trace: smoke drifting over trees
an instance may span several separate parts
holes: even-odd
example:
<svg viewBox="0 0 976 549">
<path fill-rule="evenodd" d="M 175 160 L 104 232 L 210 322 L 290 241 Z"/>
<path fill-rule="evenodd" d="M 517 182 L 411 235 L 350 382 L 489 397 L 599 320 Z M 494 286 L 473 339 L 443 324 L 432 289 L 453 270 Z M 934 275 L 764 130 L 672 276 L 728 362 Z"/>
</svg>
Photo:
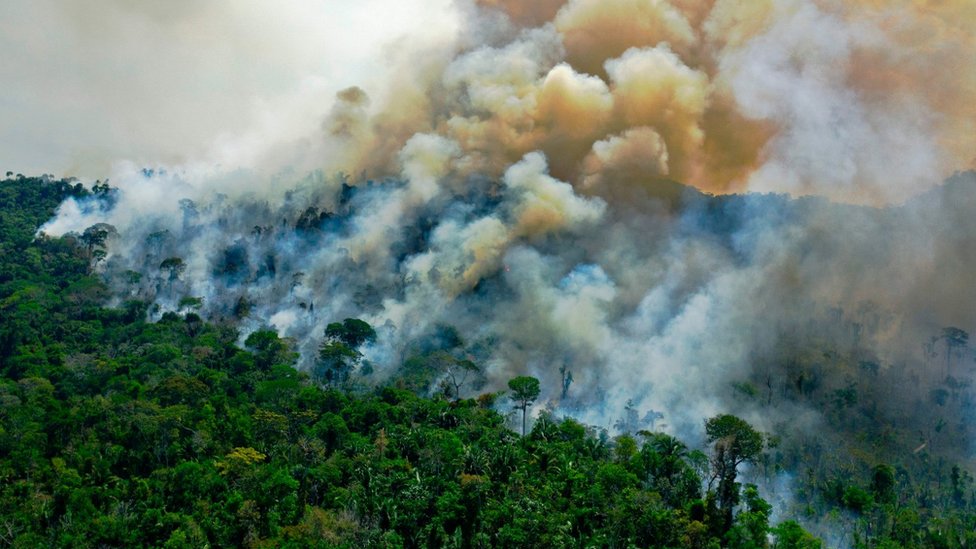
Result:
<svg viewBox="0 0 976 549">
<path fill-rule="evenodd" d="M 116 229 L 96 267 L 112 282 L 118 299 L 152 300 L 157 314 L 178 309 L 187 297 L 202 299 L 201 313 L 213 319 L 240 317 L 246 332 L 269 326 L 298 342 L 306 368 L 313 369 L 327 325 L 337 319 L 361 318 L 376 328 L 376 341 L 362 348 L 365 382 L 384 382 L 448 325 L 461 336 L 464 355 L 481 368 L 487 389 L 500 390 L 512 376 L 533 375 L 542 381 L 538 404 L 607 427 L 633 409 L 656 419 L 658 428 L 700 438 L 702 419 L 732 410 L 764 430 L 782 420 L 798 427 L 845 422 L 845 408 L 869 401 L 893 421 L 935 421 L 929 393 L 950 375 L 963 382 L 971 377 L 973 357 L 966 346 L 928 341 L 950 325 L 964 331 L 976 325 L 970 287 L 976 179 L 970 171 L 942 180 L 974 165 L 976 19 L 968 2 L 692 1 L 527 2 L 458 2 L 462 30 L 446 46 L 397 52 L 380 102 L 354 86 L 339 92 L 314 130 L 279 141 L 244 140 L 209 160 L 149 170 L 121 163 L 110 176 L 116 195 L 65 202 L 43 232 L 59 235 L 105 222 Z M 969 428 L 962 426 L 963 452 L 972 451 Z"/>
</svg>

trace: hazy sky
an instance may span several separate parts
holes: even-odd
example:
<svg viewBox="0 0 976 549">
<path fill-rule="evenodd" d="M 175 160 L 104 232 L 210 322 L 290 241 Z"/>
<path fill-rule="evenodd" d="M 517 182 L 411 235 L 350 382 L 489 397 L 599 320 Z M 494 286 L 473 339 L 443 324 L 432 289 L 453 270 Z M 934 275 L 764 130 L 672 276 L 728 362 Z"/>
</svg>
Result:
<svg viewBox="0 0 976 549">
<path fill-rule="evenodd" d="M 0 171 L 93 178 L 116 177 L 115 167 L 165 166 L 264 169 L 264 174 L 315 168 L 376 175 L 395 172 L 401 149 L 414 134 L 435 132 L 470 154 L 468 168 L 496 178 L 528 152 L 543 151 L 556 177 L 577 185 L 608 188 L 610 174 L 628 183 L 661 175 L 713 192 L 745 190 L 816 194 L 847 202 L 894 203 L 930 187 L 956 170 L 976 168 L 976 63 L 976 4 L 971 0 L 533 0 L 0 0 Z M 335 103 L 336 91 L 355 85 L 366 90 Z"/>
<path fill-rule="evenodd" d="M 0 172 L 47 173 L 63 176 L 104 177 L 111 163 L 122 159 L 145 163 L 186 161 L 234 135 L 272 125 L 277 118 L 318 115 L 327 112 L 338 89 L 358 84 L 372 93 L 392 43 L 406 36 L 449 36 L 456 25 L 451 0 L 166 0 L 4 0 L 0 5 Z"/>
</svg>

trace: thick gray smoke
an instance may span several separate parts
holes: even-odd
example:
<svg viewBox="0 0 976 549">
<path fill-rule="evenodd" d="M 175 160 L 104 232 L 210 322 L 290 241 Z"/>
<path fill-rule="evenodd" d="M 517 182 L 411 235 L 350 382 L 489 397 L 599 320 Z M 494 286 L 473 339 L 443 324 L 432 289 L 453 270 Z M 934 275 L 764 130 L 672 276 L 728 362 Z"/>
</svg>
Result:
<svg viewBox="0 0 976 549">
<path fill-rule="evenodd" d="M 533 153 L 511 167 L 499 181 L 484 179 L 452 180 L 448 174 L 458 151 L 441 138 L 423 135 L 410 142 L 401 156 L 404 177 L 351 186 L 339 179 L 308 177 L 275 202 L 255 197 L 176 200 L 172 189 L 193 187 L 170 174 L 133 175 L 133 188 L 123 187 L 116 205 L 104 212 L 94 203 L 67 202 L 47 231 L 79 230 L 96 220 L 114 225 L 120 231 L 102 268 L 120 299 L 149 299 L 165 310 L 179 310 L 182 298 L 200 297 L 210 318 L 241 316 L 241 303 L 248 304 L 244 333 L 267 324 L 298 341 L 307 362 L 313 360 L 327 322 L 357 316 L 380 328 L 380 341 L 366 352 L 376 368 L 369 380 L 379 383 L 395 372 L 411 346 L 449 324 L 462 334 L 495 389 L 516 374 L 540 376 L 549 404 L 601 426 L 623 417 L 628 399 L 636 409 L 660 411 L 672 430 L 695 432 L 702 418 L 731 407 L 749 409 L 735 400 L 735 384 L 758 380 L 772 367 L 777 386 L 788 381 L 780 361 L 820 349 L 863 352 L 886 368 L 908 364 L 933 381 L 943 375 L 937 360 L 931 373 L 922 370 L 921 344 L 945 325 L 973 326 L 976 312 L 965 301 L 974 260 L 966 249 L 975 228 L 969 214 L 976 201 L 976 179 L 970 173 L 905 205 L 880 209 L 771 195 L 709 197 L 687 189 L 677 203 L 648 196 L 641 203 L 611 205 L 575 194 L 570 186 L 547 175 L 544 156 Z M 152 197 L 137 200 L 157 207 L 140 211 L 126 203 L 142 189 Z M 563 396 L 560 368 L 571 370 L 575 381 Z M 151 196 L 161 188 L 170 189 L 170 196 Z M 137 283 L 125 272 L 144 273 Z M 771 428 L 759 414 L 752 419 Z"/>
<path fill-rule="evenodd" d="M 708 415 L 733 409 L 765 429 L 786 416 L 798 427 L 821 420 L 802 399 L 848 386 L 848 373 L 867 368 L 904 385 L 888 403 L 892 412 L 923 399 L 929 387 L 949 374 L 969 375 L 970 359 L 946 373 L 929 338 L 945 326 L 976 327 L 976 310 L 969 302 L 976 181 L 970 172 L 938 186 L 953 169 L 968 166 L 973 134 L 951 116 L 972 111 L 973 74 L 933 75 L 903 58 L 920 52 L 953 67 L 972 50 L 971 37 L 957 32 L 974 22 L 952 1 L 931 7 L 800 1 L 542 2 L 534 9 L 502 0 L 457 4 L 469 26 L 447 48 L 402 51 L 391 69 L 394 91 L 377 102 L 356 86 L 341 90 L 312 130 L 283 140 L 246 137 L 216 156 L 222 166 L 203 161 L 147 170 L 135 164 L 118 163 L 111 174 L 113 201 L 66 202 L 43 232 L 61 234 L 108 222 L 118 230 L 99 269 L 116 289 L 117 300 L 149 300 L 155 317 L 202 299 L 202 313 L 213 319 L 241 317 L 243 333 L 268 325 L 296 341 L 305 367 L 312 366 L 327 323 L 356 316 L 378 327 L 379 339 L 364 351 L 373 367 L 364 380 L 382 384 L 421 345 L 449 326 L 457 330 L 494 391 L 514 375 L 533 374 L 543 380 L 543 406 L 597 425 L 627 429 L 648 424 L 695 439 Z M 940 30 L 956 50 L 910 41 L 905 33 Z M 798 199 L 774 194 L 708 195 L 695 191 L 754 190 L 816 195 Z"/>
</svg>

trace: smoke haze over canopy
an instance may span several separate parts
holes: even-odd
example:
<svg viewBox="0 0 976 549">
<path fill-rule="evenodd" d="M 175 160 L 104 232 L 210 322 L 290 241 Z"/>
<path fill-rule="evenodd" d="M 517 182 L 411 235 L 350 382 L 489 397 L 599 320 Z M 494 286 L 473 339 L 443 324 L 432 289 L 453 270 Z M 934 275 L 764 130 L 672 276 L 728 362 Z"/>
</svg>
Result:
<svg viewBox="0 0 976 549">
<path fill-rule="evenodd" d="M 539 375 L 550 403 L 602 425 L 619 416 L 628 398 L 642 409 L 663 410 L 673 430 L 700 431 L 700 419 L 730 406 L 729 386 L 781 365 L 785 342 L 793 344 L 793 363 L 814 369 L 832 367 L 810 358 L 824 341 L 900 371 L 922 366 L 917 344 L 942 325 L 976 326 L 975 308 L 959 299 L 976 264 L 966 249 L 976 231 L 968 215 L 976 201 L 971 174 L 931 191 L 954 171 L 973 167 L 976 111 L 976 10 L 970 2 L 783 0 L 582 0 L 530 2 L 488 1 L 413 4 L 403 28 L 423 31 L 384 50 L 373 45 L 385 32 L 376 26 L 368 40 L 322 38 L 316 24 L 332 30 L 330 16 L 286 2 L 276 18 L 249 4 L 229 3 L 220 17 L 210 4 L 175 3 L 169 8 L 103 1 L 84 18 L 68 4 L 27 5 L 73 30 L 66 43 L 87 45 L 54 65 L 94 64 L 121 56 L 134 75 L 114 85 L 81 71 L 65 83 L 85 90 L 82 121 L 68 108 L 66 141 L 51 140 L 54 161 L 68 149 L 85 161 L 85 123 L 123 124 L 124 132 L 91 139 L 119 159 L 108 174 L 119 191 L 113 208 L 69 200 L 43 231 L 59 235 L 105 221 L 119 229 L 102 268 L 122 299 L 135 296 L 175 310 L 184 296 L 200 296 L 212 317 L 229 316 L 242 298 L 252 306 L 245 329 L 269 325 L 297 340 L 309 364 L 327 323 L 355 315 L 378 327 L 379 341 L 367 351 L 380 382 L 403 360 L 411 345 L 446 323 L 459 328 L 495 389 L 513 374 Z M 776 196 L 706 197 L 674 182 L 712 193 L 771 191 L 815 196 L 795 201 Z M 393 4 L 373 3 L 344 15 L 389 20 Z M 191 123 L 214 105 L 227 133 L 208 142 L 218 126 Z M 250 50 L 267 70 L 256 77 L 233 61 Z M 161 54 L 159 66 L 134 67 L 175 38 L 179 54 Z M 573 370 L 574 389 L 558 403 L 561 366 Z M 133 54 L 90 29 L 110 25 Z M 317 57 L 328 58 L 349 81 L 337 85 Z M 168 88 L 183 72 L 217 78 Z M 183 259 L 186 270 L 173 275 L 160 266 L 170 256 Z M 52 70 L 9 61 L 8 73 Z M 163 94 L 138 95 L 126 86 L 151 88 L 158 78 Z M 131 269 L 147 275 L 135 286 L 122 275 Z M 119 100 L 90 99 L 102 87 Z M 52 89 L 55 104 L 72 94 Z M 207 25 L 219 18 L 217 41 Z M 30 105 L 22 85 L 18 104 Z M 270 49 L 251 43 L 257 33 Z"/>
</svg>

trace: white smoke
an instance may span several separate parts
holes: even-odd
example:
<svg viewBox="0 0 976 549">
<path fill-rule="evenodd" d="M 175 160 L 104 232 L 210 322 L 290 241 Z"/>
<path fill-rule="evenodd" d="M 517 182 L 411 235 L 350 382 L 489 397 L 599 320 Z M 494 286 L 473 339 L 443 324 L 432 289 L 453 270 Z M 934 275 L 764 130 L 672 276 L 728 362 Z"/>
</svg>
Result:
<svg viewBox="0 0 976 549">
<path fill-rule="evenodd" d="M 175 311 L 184 297 L 200 297 L 209 318 L 241 317 L 244 332 L 269 324 L 296 341 L 308 368 L 329 322 L 357 316 L 378 327 L 380 338 L 366 353 L 375 366 L 372 381 L 384 383 L 439 325 L 456 327 L 487 376 L 486 390 L 502 389 L 509 377 L 527 373 L 541 377 L 549 405 L 598 425 L 612 425 L 627 404 L 665 414 L 658 426 L 694 439 L 704 417 L 732 408 L 764 428 L 772 428 L 767 406 L 795 382 L 783 356 L 784 340 L 801 356 L 823 345 L 936 379 L 918 356 L 919 343 L 945 325 L 974 326 L 974 309 L 965 299 L 972 262 L 965 245 L 973 233 L 971 176 L 918 197 L 967 161 L 960 156 L 973 135 L 946 120 L 971 108 L 970 75 L 932 80 L 916 66 L 902 81 L 889 70 L 898 63 L 881 52 L 921 53 L 956 62 L 972 49 L 960 37 L 958 50 L 914 48 L 870 6 L 778 0 L 763 2 L 545 2 L 533 9 L 501 0 L 457 4 L 466 32 L 432 32 L 428 40 L 399 42 L 382 76 L 387 88 L 330 81 L 314 70 L 289 93 L 261 95 L 259 115 L 204 147 L 194 138 L 185 146 L 206 151 L 181 162 L 116 162 L 108 175 L 118 191 L 111 208 L 98 200 L 66 201 L 43 232 L 63 235 L 105 221 L 120 232 L 100 269 L 122 298 L 136 297 Z M 746 189 L 819 195 L 795 201 L 773 195 L 707 196 L 672 179 L 712 192 Z M 955 28 L 951 18 L 922 17 L 905 8 L 901 24 L 914 28 Z M 772 380 L 764 398 L 739 399 L 735 387 Z M 848 364 L 790 355 L 805 368 L 849 368 Z M 775 405 L 808 426 L 816 420 L 779 398 Z M 169 33 L 177 32 L 166 11 L 143 16 Z M 175 21 L 205 21 L 205 16 L 186 7 Z M 943 84 L 945 101 L 931 101 L 930 80 Z M 126 280 L 127 269 L 146 274 L 138 285 Z M 193 45 L 203 30 L 190 24 Z M 162 267 L 178 257 L 181 270 Z M 890 83 L 899 93 L 879 93 Z M 334 102 L 319 100 L 327 88 Z"/>
</svg>

